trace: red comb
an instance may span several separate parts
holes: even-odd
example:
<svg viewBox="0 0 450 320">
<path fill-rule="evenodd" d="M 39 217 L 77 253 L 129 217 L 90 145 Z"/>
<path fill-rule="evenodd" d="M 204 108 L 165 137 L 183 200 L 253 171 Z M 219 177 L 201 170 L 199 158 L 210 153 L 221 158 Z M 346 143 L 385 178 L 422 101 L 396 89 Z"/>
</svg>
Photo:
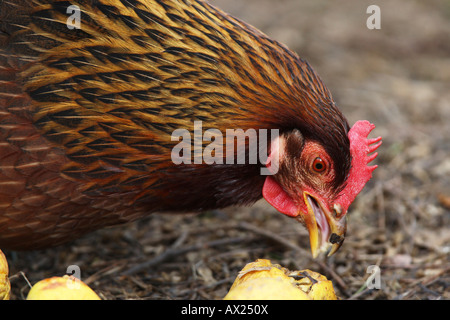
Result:
<svg viewBox="0 0 450 320">
<path fill-rule="evenodd" d="M 351 165 L 345 189 L 341 192 L 335 202 L 341 206 L 343 212 L 346 213 L 350 205 L 372 176 L 372 172 L 377 168 L 377 165 L 372 166 L 368 166 L 369 163 L 377 157 L 378 153 L 376 152 L 370 155 L 369 154 L 375 151 L 382 143 L 381 136 L 373 139 L 367 139 L 368 135 L 376 126 L 365 120 L 362 121 L 357 121 L 350 130 L 348 136 L 350 141 Z"/>
</svg>

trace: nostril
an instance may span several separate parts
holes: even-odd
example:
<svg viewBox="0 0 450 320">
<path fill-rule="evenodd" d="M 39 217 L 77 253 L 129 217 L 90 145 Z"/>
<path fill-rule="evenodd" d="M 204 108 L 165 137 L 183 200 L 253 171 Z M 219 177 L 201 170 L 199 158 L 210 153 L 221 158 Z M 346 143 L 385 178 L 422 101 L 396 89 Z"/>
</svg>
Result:
<svg viewBox="0 0 450 320">
<path fill-rule="evenodd" d="M 341 216 L 342 212 L 342 208 L 340 204 L 334 204 L 333 209 L 333 213 L 335 218 L 339 218 Z"/>
</svg>

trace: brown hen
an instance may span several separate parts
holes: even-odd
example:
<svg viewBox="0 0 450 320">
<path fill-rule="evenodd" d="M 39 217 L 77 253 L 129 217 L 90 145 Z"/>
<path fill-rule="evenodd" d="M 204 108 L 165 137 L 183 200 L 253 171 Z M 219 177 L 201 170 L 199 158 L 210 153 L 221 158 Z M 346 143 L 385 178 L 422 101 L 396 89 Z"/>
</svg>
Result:
<svg viewBox="0 0 450 320">
<path fill-rule="evenodd" d="M 235 205 L 250 205 L 263 196 L 279 211 L 300 221 L 309 229 L 313 256 L 324 250 L 336 251 L 344 240 L 347 208 L 370 178 L 373 168 L 366 165 L 377 155 L 367 156 L 378 147 L 380 139 L 365 139 L 374 126 L 366 122 L 358 122 L 352 130 L 333 100 L 330 93 L 308 63 L 284 46 L 247 24 L 200 0 L 0 0 L 0 248 L 33 249 L 57 245 L 99 228 L 133 220 L 153 212 L 184 211 L 199 211 Z M 263 152 L 268 159 L 263 163 L 227 163 L 223 161 L 196 163 L 190 155 L 184 155 L 185 163 L 175 164 L 172 152 L 180 142 L 172 137 L 175 130 L 183 129 L 193 133 L 195 121 L 201 121 L 203 132 L 209 129 L 242 129 L 245 134 L 248 130 L 279 129 L 279 135 L 272 140 L 267 152 L 252 150 L 249 138 L 244 140 L 245 153 Z M 226 159 L 225 152 L 216 147 L 214 157 Z M 261 175 L 261 168 L 266 166 L 274 175 Z M 202 141 L 203 148 L 211 142 Z"/>
</svg>

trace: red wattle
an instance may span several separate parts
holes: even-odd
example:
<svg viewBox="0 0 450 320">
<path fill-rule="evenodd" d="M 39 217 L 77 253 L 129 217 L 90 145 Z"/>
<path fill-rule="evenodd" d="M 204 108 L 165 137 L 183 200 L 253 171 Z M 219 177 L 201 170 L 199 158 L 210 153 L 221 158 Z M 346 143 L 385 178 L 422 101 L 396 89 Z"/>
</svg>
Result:
<svg viewBox="0 0 450 320">
<path fill-rule="evenodd" d="M 280 212 L 289 216 L 294 217 L 298 215 L 298 209 L 293 200 L 271 176 L 268 176 L 265 181 L 262 192 L 263 197 L 265 198 L 267 202 Z"/>
</svg>

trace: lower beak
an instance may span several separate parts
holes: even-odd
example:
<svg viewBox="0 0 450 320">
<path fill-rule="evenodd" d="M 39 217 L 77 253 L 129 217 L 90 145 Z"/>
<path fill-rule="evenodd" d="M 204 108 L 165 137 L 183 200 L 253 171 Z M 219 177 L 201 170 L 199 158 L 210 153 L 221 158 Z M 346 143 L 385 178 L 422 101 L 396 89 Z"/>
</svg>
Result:
<svg viewBox="0 0 450 320">
<path fill-rule="evenodd" d="M 310 236 L 310 240 L 312 255 L 315 259 L 320 253 L 325 252 L 330 256 L 338 250 L 342 244 L 345 238 L 347 223 L 345 212 L 341 212 L 340 207 L 337 203 L 334 207 L 333 213 L 331 212 L 315 198 L 305 191 L 303 195 L 308 210 L 308 214 L 302 216 L 303 222 L 308 230 Z"/>
</svg>

